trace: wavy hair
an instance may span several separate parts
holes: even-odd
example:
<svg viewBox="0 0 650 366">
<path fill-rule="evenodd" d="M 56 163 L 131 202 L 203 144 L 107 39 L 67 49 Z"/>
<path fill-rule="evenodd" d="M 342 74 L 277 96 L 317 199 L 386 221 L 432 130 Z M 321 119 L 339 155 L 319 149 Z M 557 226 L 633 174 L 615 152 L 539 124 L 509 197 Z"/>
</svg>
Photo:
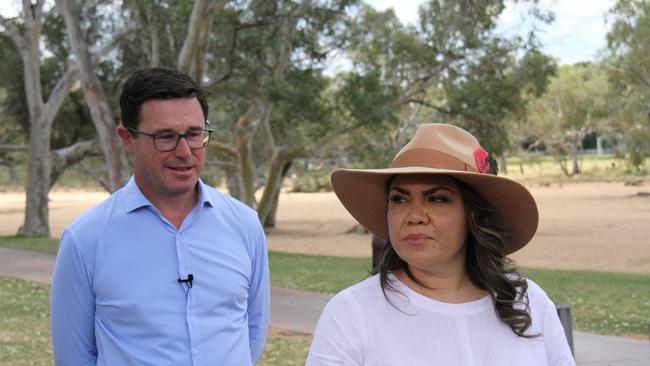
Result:
<svg viewBox="0 0 650 366">
<path fill-rule="evenodd" d="M 496 211 L 489 205 L 487 201 L 468 185 L 454 178 L 463 200 L 468 230 L 466 245 L 466 260 L 465 265 L 471 281 L 476 287 L 485 291 L 491 296 L 498 318 L 508 325 L 516 335 L 528 338 L 539 336 L 524 334 L 532 323 L 527 292 L 528 285 L 513 261 L 504 255 L 505 243 L 504 237 L 508 234 L 507 226 L 501 223 Z M 392 304 L 385 291 L 397 291 L 390 281 L 389 273 L 403 270 L 408 277 L 420 286 L 427 287 L 413 275 L 406 262 L 399 257 L 389 239 L 382 248 L 378 265 L 373 270 L 373 274 L 379 273 L 381 287 L 387 301 Z M 387 183 L 388 187 L 392 179 Z"/>
</svg>

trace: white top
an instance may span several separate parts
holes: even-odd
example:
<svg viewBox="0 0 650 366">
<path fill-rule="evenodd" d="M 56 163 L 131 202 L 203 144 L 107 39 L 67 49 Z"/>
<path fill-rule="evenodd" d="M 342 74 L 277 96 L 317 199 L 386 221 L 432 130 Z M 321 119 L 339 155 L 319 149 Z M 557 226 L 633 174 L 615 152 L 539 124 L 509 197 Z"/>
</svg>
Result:
<svg viewBox="0 0 650 366">
<path fill-rule="evenodd" d="M 459 304 L 442 303 L 424 296 L 410 289 L 395 277 L 391 276 L 392 284 L 399 292 L 385 291 L 391 300 L 400 310 L 387 302 L 379 284 L 379 276 L 375 275 L 338 293 L 326 306 L 317 325 L 306 366 L 333 365 L 407 365 L 411 366 L 452 365 L 476 366 L 483 365 L 576 365 L 572 355 L 554 305 L 543 290 L 531 280 L 527 280 L 532 324 L 526 334 L 541 334 L 536 338 L 523 338 L 514 334 L 510 327 L 499 319 L 489 295 L 477 301 Z"/>
</svg>

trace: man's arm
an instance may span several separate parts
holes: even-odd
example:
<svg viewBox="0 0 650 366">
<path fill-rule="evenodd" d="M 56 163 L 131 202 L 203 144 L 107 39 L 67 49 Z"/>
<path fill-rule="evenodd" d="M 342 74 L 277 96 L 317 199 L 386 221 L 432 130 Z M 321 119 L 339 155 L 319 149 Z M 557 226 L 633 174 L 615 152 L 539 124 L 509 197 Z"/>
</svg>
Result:
<svg viewBox="0 0 650 366">
<path fill-rule="evenodd" d="M 97 351 L 94 333 L 95 303 L 94 296 L 83 259 L 68 230 L 63 233 L 59 247 L 52 280 L 51 295 L 51 327 L 52 343 L 55 365 L 95 365 L 97 357 Z"/>
<path fill-rule="evenodd" d="M 268 330 L 270 311 L 270 289 L 267 252 L 265 236 L 262 227 L 258 226 L 253 258 L 252 259 L 253 270 L 249 287 L 248 315 L 249 333 L 249 340 L 251 356 L 253 363 L 257 362 L 263 350 Z"/>
</svg>

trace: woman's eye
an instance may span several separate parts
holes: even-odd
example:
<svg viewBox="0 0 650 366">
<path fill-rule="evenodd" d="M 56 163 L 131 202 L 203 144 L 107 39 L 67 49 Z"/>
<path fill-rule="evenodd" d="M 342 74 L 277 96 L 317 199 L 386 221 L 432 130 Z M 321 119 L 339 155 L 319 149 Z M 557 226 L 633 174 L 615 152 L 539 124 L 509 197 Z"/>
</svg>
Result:
<svg viewBox="0 0 650 366">
<path fill-rule="evenodd" d="M 405 200 L 403 196 L 399 195 L 392 195 L 390 196 L 389 197 L 389 201 L 393 203 L 401 203 L 405 202 Z"/>
<path fill-rule="evenodd" d="M 449 199 L 445 196 L 432 196 L 429 198 L 430 202 L 437 203 L 444 203 L 449 201 Z"/>
</svg>

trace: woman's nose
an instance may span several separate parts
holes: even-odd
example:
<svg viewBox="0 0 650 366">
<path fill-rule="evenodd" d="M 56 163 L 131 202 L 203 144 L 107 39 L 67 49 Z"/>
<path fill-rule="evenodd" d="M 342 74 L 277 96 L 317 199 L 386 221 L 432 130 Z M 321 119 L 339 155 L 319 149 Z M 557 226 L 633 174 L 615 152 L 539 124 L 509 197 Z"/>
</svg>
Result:
<svg viewBox="0 0 650 366">
<path fill-rule="evenodd" d="M 426 212 L 422 203 L 412 202 L 409 208 L 408 219 L 409 223 L 413 224 L 417 224 L 428 223 L 428 216 Z"/>
</svg>

